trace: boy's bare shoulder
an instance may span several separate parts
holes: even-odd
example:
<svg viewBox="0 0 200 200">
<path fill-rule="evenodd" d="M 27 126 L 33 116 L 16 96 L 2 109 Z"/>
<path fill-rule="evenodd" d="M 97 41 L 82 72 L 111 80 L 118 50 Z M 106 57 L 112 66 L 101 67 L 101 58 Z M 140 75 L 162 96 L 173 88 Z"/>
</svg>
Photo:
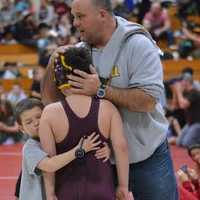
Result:
<svg viewBox="0 0 200 200">
<path fill-rule="evenodd" d="M 43 111 L 43 113 L 50 113 L 55 112 L 61 109 L 62 107 L 62 106 L 60 102 L 57 102 L 49 104 L 46 106 L 45 107 Z"/>
<path fill-rule="evenodd" d="M 113 103 L 107 100 L 103 99 L 101 101 L 100 99 L 100 104 L 102 108 L 103 109 L 110 110 L 108 111 L 113 112 L 117 110 L 116 106 L 113 104 L 111 104 Z"/>
</svg>

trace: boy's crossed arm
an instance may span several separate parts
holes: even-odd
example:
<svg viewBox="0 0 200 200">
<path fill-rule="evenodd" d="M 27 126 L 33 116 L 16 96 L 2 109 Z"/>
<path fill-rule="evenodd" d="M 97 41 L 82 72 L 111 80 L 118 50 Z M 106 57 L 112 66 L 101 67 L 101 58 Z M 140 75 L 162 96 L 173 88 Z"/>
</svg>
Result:
<svg viewBox="0 0 200 200">
<path fill-rule="evenodd" d="M 82 142 L 83 142 L 82 148 L 84 149 L 86 153 L 92 151 L 97 150 L 101 147 L 98 147 L 101 142 L 102 141 L 98 140 L 99 136 L 95 132 L 91 134 L 91 135 L 84 139 L 85 138 L 81 138 L 81 139 L 77 145 L 72 149 L 71 150 L 61 154 L 51 157 L 47 157 L 40 161 L 37 167 L 43 171 L 52 173 L 63 167 L 68 164 L 75 159 L 76 159 L 75 153 L 77 149 L 79 149 Z"/>
</svg>

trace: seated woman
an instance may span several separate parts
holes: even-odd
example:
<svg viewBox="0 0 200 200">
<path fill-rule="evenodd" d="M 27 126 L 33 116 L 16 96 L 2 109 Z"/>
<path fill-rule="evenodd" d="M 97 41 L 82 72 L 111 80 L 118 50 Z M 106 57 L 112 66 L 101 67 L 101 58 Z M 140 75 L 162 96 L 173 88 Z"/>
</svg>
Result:
<svg viewBox="0 0 200 200">
<path fill-rule="evenodd" d="M 190 91 L 184 95 L 185 101 L 187 101 L 188 106 L 184 108 L 187 123 L 182 130 L 181 134 L 180 135 L 177 139 L 176 144 L 183 147 L 188 147 L 195 144 L 200 144 L 200 114 L 199 116 L 200 110 L 200 91 L 194 90 L 192 90 Z"/>
<path fill-rule="evenodd" d="M 22 138 L 22 137 L 18 128 L 18 126 L 14 117 L 13 109 L 10 102 L 7 100 L 5 100 L 1 99 L 0 102 L 0 144 L 6 144 L 4 145 L 12 144 L 16 142 L 19 142 Z"/>
<path fill-rule="evenodd" d="M 67 75 L 72 74 L 75 69 L 79 69 L 85 72 L 90 73 L 89 67 L 92 62 L 89 52 L 86 48 L 78 47 L 69 47 L 64 54 L 58 56 L 53 67 L 49 67 L 43 81 L 41 93 L 43 102 L 49 102 L 50 104 L 46 106 L 41 118 L 40 129 L 40 137 L 41 143 L 45 151 L 51 156 L 65 152 L 73 146 L 78 143 L 81 137 L 90 135 L 93 131 L 99 134 L 99 138 L 102 142 L 101 147 L 105 142 L 112 145 L 117 168 L 118 184 L 116 192 L 114 188 L 113 177 L 110 161 L 102 162 L 96 159 L 94 151 L 87 154 L 80 148 L 76 153 L 76 159 L 70 164 L 57 172 L 54 180 L 54 175 L 50 174 L 44 174 L 45 179 L 47 199 L 57 196 L 58 200 L 65 200 L 63 199 L 73 200 L 77 199 L 84 200 L 116 200 L 114 199 L 124 200 L 128 199 L 128 153 L 126 140 L 123 131 L 122 121 L 120 115 L 114 105 L 103 99 L 77 94 L 72 94 L 70 84 L 69 86 Z M 55 181 L 55 191 L 54 188 L 54 183 Z"/>
</svg>

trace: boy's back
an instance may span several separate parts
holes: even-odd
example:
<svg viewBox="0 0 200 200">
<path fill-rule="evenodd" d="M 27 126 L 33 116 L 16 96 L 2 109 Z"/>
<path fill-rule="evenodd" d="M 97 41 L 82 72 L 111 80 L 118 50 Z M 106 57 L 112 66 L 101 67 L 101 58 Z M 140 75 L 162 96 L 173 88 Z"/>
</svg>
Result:
<svg viewBox="0 0 200 200">
<path fill-rule="evenodd" d="M 67 151 L 77 144 L 80 139 L 85 136 L 88 137 L 93 132 L 99 135 L 99 139 L 102 147 L 104 142 L 109 143 L 111 128 L 111 122 L 114 111 L 114 106 L 108 101 L 96 99 L 86 96 L 77 95 L 67 96 L 66 101 L 55 103 L 46 107 L 43 114 L 42 119 L 47 118 L 45 124 L 51 124 L 52 132 L 56 142 L 55 146 L 57 155 Z M 113 181 L 111 165 L 109 161 L 105 163 L 96 159 L 95 155 L 95 151 L 94 151 L 87 154 L 82 160 L 76 159 L 68 165 L 56 172 L 56 195 L 59 200 L 65 199 L 66 195 L 70 199 L 75 199 L 77 198 L 91 200 L 95 199 L 114 200 L 115 194 L 114 183 Z M 58 113 L 56 117 L 54 113 Z M 48 111 L 48 117 L 46 114 Z M 95 190 L 95 193 L 91 192 Z"/>
<path fill-rule="evenodd" d="M 53 131 L 56 142 L 57 143 L 61 142 L 67 135 L 69 128 L 69 121 L 67 118 L 62 105 L 60 102 L 56 102 L 47 106 L 46 107 L 43 114 L 48 123 L 50 123 L 52 126 Z M 113 104 L 106 100 L 100 100 L 100 104 L 98 116 L 98 126 L 101 132 L 105 138 L 109 138 L 109 131 L 110 133 L 112 115 L 116 112 L 118 112 L 116 108 L 115 108 Z M 66 98 L 66 99 L 69 105 L 73 111 L 78 117 L 83 118 L 87 115 L 90 109 L 92 98 L 87 96 L 79 95 L 73 95 Z M 48 112 L 48 115 L 45 115 L 45 112 Z"/>
</svg>

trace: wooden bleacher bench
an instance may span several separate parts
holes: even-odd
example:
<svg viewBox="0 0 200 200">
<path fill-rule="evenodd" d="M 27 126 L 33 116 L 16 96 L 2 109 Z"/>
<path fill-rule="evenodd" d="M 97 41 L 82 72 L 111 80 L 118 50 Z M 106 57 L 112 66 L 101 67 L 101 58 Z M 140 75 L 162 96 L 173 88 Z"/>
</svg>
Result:
<svg viewBox="0 0 200 200">
<path fill-rule="evenodd" d="M 200 16 L 192 15 L 194 16 L 188 16 L 187 18 L 188 20 L 197 24 L 200 24 Z"/>
<path fill-rule="evenodd" d="M 167 80 L 174 77 L 179 76 L 182 70 L 186 67 L 191 67 L 194 71 L 194 79 L 196 80 L 200 80 L 200 59 L 193 60 L 191 61 L 185 59 L 181 59 L 179 60 L 168 60 L 162 61 L 164 74 L 164 80 Z"/>
<path fill-rule="evenodd" d="M 38 63 L 38 55 L 37 53 L 33 53 L 25 54 L 19 53 L 21 54 L 0 54 L 0 62 L 14 62 L 21 63 L 25 65 L 37 65 Z"/>
<path fill-rule="evenodd" d="M 31 86 L 33 81 L 32 79 L 24 78 L 22 79 L 21 77 L 20 79 L 6 80 L 4 79 L 3 81 L 1 78 L 0 84 L 3 85 L 4 88 L 6 92 L 10 91 L 12 88 L 12 87 L 15 83 L 19 83 L 26 93 L 29 94 Z"/>
<path fill-rule="evenodd" d="M 38 54 L 36 49 L 34 48 L 29 47 L 24 45 L 19 44 L 15 44 L 7 45 L 0 44 L 0 63 L 9 62 L 16 62 L 21 63 L 25 65 L 37 65 L 38 63 Z"/>
<path fill-rule="evenodd" d="M 33 73 L 31 72 L 39 66 L 37 65 L 35 66 L 26 66 L 20 67 L 18 68 L 20 73 L 22 77 L 24 77 L 28 78 L 29 77 L 30 79 L 30 73 Z"/>
<path fill-rule="evenodd" d="M 175 5 L 171 5 L 173 6 L 169 7 L 168 12 L 170 18 L 171 24 L 172 29 L 173 31 L 180 30 L 182 25 L 181 26 L 181 22 L 177 16 L 178 10 L 177 11 L 177 6 Z"/>
<path fill-rule="evenodd" d="M 0 44 L 0 54 L 22 54 L 37 53 L 37 50 L 34 48 L 27 46 L 19 44 L 12 44 L 8 45 L 4 44 Z"/>
</svg>

